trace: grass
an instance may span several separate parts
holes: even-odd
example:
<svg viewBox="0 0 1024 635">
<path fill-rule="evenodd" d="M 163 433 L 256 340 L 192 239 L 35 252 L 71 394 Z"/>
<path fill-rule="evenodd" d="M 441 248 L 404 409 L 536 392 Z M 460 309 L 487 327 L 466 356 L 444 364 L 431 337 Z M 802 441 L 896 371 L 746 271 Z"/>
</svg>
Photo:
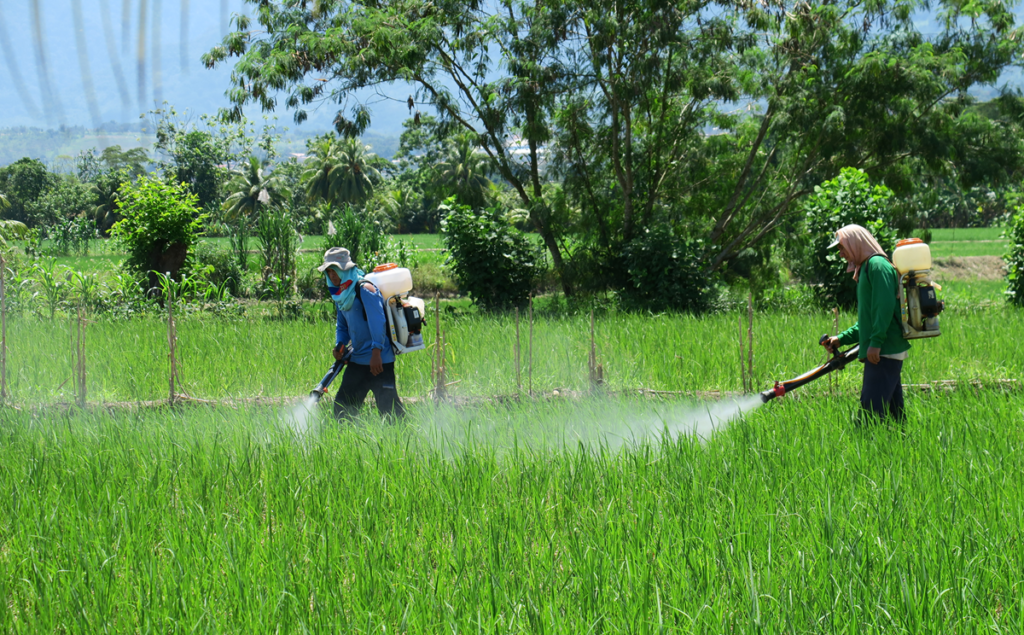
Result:
<svg viewBox="0 0 1024 635">
<path fill-rule="evenodd" d="M 0 568 L 0 630 L 10 633 L 65 632 L 588 632 L 752 633 L 757 632 L 1020 632 L 1024 625 L 1020 529 L 1024 524 L 1024 398 L 1018 395 L 964 392 L 909 397 L 910 421 L 905 431 L 851 426 L 852 396 L 783 399 L 748 415 L 706 439 L 663 433 L 693 414 L 683 406 L 637 401 L 531 402 L 448 411 L 421 405 L 401 427 L 383 427 L 372 418 L 349 428 L 328 424 L 300 438 L 283 425 L 288 413 L 262 409 L 205 409 L 123 414 L 2 411 L 0 424 Z"/>
</svg>

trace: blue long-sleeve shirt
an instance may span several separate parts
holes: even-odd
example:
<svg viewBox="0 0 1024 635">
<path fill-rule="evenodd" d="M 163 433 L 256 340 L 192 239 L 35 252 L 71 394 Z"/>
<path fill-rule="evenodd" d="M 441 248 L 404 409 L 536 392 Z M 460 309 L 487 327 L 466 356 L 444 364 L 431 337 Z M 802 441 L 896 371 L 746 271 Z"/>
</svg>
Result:
<svg viewBox="0 0 1024 635">
<path fill-rule="evenodd" d="M 386 332 L 386 323 L 383 298 L 379 291 L 370 291 L 367 285 L 361 285 L 349 311 L 337 310 L 336 345 L 344 344 L 349 345 L 350 339 L 353 352 L 351 362 L 362 365 L 369 365 L 373 349 L 381 350 L 381 363 L 395 362 L 395 355 Z M 363 306 L 367 307 L 364 320 Z"/>
</svg>

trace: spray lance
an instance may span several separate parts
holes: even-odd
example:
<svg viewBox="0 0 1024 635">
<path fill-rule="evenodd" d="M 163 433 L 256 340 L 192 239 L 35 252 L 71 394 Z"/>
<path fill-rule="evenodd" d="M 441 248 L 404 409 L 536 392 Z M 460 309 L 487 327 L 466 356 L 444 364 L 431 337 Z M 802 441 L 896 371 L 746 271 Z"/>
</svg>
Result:
<svg viewBox="0 0 1024 635">
<path fill-rule="evenodd" d="M 310 394 L 313 404 L 318 403 L 321 398 L 326 392 L 332 382 L 350 360 L 352 355 L 353 348 L 342 345 L 340 347 L 343 354 L 341 358 L 335 361 L 321 380 Z"/>
<path fill-rule="evenodd" d="M 829 349 L 833 356 L 824 364 L 793 379 L 782 382 L 776 382 L 773 388 L 765 391 L 760 394 L 762 401 L 766 403 L 772 399 L 782 396 L 788 392 L 822 377 L 834 371 L 843 369 L 848 364 L 858 358 L 859 345 L 855 345 L 849 349 L 841 352 L 837 349 Z M 818 342 L 823 346 L 830 336 L 824 334 Z"/>
</svg>

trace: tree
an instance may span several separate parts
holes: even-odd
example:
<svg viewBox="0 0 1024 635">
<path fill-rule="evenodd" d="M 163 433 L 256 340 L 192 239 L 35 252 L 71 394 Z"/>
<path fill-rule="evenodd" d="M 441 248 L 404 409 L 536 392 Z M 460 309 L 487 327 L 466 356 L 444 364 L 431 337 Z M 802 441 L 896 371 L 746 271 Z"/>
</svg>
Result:
<svg viewBox="0 0 1024 635">
<path fill-rule="evenodd" d="M 19 221 L 11 220 L 0 220 L 0 247 L 7 247 L 7 239 L 20 238 L 25 236 L 28 230 L 27 226 Z M 2 204 L 3 198 L 0 194 L 0 204 Z"/>
<path fill-rule="evenodd" d="M 43 163 L 37 160 L 26 158 L 22 158 L 14 163 L 0 169 L 0 189 L 4 194 L 8 202 L 9 206 L 4 215 L 11 219 L 19 221 L 31 227 L 36 226 L 36 218 L 30 218 L 33 206 L 42 194 L 52 186 L 56 179 L 55 175 L 51 174 Z"/>
<path fill-rule="evenodd" d="M 372 153 L 367 153 L 365 147 L 356 139 L 339 139 L 329 134 L 315 138 L 308 143 L 310 159 L 306 159 L 310 166 L 304 171 L 302 178 L 306 185 L 307 200 L 311 202 L 318 198 L 328 203 L 339 207 L 347 204 L 360 205 L 372 195 L 374 187 L 374 179 L 379 179 L 379 173 L 372 164 Z"/>
<path fill-rule="evenodd" d="M 123 218 L 112 227 L 111 235 L 124 244 L 128 253 L 126 265 L 137 272 L 147 275 L 150 289 L 158 285 L 158 273 L 177 279 L 201 233 L 204 216 L 198 209 L 198 197 L 184 183 L 168 183 L 151 176 L 145 176 L 132 183 L 123 184 L 118 195 L 118 209 Z"/>
<path fill-rule="evenodd" d="M 446 154 L 436 167 L 434 188 L 446 193 L 454 195 L 457 203 L 475 208 L 487 207 L 488 195 L 492 183 L 486 175 L 488 171 L 489 163 L 486 156 L 480 153 L 469 135 L 461 135 L 449 141 Z"/>
<path fill-rule="evenodd" d="M 258 216 L 259 207 L 283 202 L 289 198 L 290 194 L 279 177 L 265 173 L 263 166 L 255 156 L 251 156 L 244 166 L 231 172 L 231 180 L 227 186 L 229 193 L 222 206 L 229 218 L 254 218 Z"/>
<path fill-rule="evenodd" d="M 567 0 L 476 2 L 414 0 L 360 4 L 357 11 L 341 0 L 321 0 L 311 12 L 299 4 L 250 1 L 259 5 L 259 29 L 249 29 L 249 18 L 237 18 L 237 30 L 203 58 L 209 67 L 236 55 L 231 96 L 235 118 L 252 102 L 272 111 L 278 90 L 290 90 L 287 101 L 303 119 L 303 106 L 327 99 L 342 105 L 335 120 L 337 131 L 354 137 L 371 123 L 367 107 L 350 101 L 354 91 L 404 81 L 418 86 L 409 109 L 423 103 L 436 111 L 439 131 L 461 130 L 476 135 L 494 170 L 518 195 L 546 246 L 567 293 L 573 289 L 543 185 L 544 155 L 549 154 L 583 213 L 574 231 L 584 254 L 598 249 L 608 270 L 640 229 L 670 223 L 685 238 L 704 239 L 706 272 L 716 272 L 743 251 L 770 237 L 793 212 L 795 203 L 844 167 L 858 167 L 902 193 L 908 185 L 907 158 L 918 157 L 936 171 L 952 155 L 970 87 L 993 83 L 1021 51 L 1023 39 L 1006 4 L 995 0 L 940 2 L 941 32 L 928 38 L 916 29 L 911 0 L 746 3 L 700 0 L 681 4 L 658 0 L 599 0 L 584 4 Z"/>
<path fill-rule="evenodd" d="M 516 191 L 551 256 L 567 294 L 572 292 L 555 229 L 546 223 L 548 215 L 542 196 L 541 146 L 551 138 L 548 114 L 555 95 L 550 89 L 563 70 L 561 62 L 550 54 L 561 36 L 556 22 L 532 3 L 504 0 L 496 5 L 451 1 L 439 5 L 427 0 L 362 4 L 355 11 L 343 0 L 320 0 L 312 12 L 303 5 L 247 0 L 258 6 L 259 29 L 251 29 L 248 16 L 236 17 L 237 30 L 225 37 L 223 44 L 202 56 L 209 68 L 231 57 L 241 57 L 234 67 L 230 97 L 235 107 L 227 115 L 238 120 L 247 104 L 257 103 L 266 111 L 274 110 L 280 90 L 288 90 L 287 105 L 296 109 L 296 122 L 306 119 L 305 106 L 329 98 L 344 107 L 355 90 L 399 82 L 414 83 L 417 92 L 408 99 L 411 111 L 419 103 L 434 108 L 441 137 L 456 129 L 474 135 L 495 171 Z M 338 110 L 334 127 L 342 136 L 355 137 L 368 128 L 371 116 L 366 105 L 355 103 L 348 111 Z M 525 151 L 518 153 L 509 140 L 521 138 Z"/>
</svg>

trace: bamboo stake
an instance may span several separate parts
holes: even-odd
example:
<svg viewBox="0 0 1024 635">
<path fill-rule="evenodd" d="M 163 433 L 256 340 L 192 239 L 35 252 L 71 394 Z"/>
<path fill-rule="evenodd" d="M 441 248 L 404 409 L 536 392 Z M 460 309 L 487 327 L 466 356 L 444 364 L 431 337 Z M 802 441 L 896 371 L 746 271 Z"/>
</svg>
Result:
<svg viewBox="0 0 1024 635">
<path fill-rule="evenodd" d="M 532 369 L 533 371 L 532 362 L 533 340 L 533 300 L 531 295 L 529 302 L 529 345 L 528 360 L 529 364 L 528 383 L 528 393 L 532 398 Z"/>
<path fill-rule="evenodd" d="M 168 337 L 170 366 L 169 385 L 169 405 L 173 406 L 175 402 L 175 380 L 177 372 L 176 359 L 176 333 L 173 315 L 173 298 L 168 293 Z"/>
<path fill-rule="evenodd" d="M 833 307 L 833 330 L 834 336 L 838 336 L 838 307 Z M 830 391 L 833 395 L 836 391 L 837 378 L 834 374 L 830 374 Z M 826 351 L 826 363 L 828 356 L 828 351 Z"/>
<path fill-rule="evenodd" d="M 6 264 L 2 253 L 0 253 L 0 402 L 6 401 L 7 397 L 6 372 L 7 351 L 6 342 L 6 291 L 5 286 Z"/>
<path fill-rule="evenodd" d="M 603 384 L 603 369 L 601 365 L 597 363 L 596 353 L 594 312 L 592 308 L 590 316 L 590 338 L 589 371 L 591 387 L 593 390 Z"/>
<path fill-rule="evenodd" d="M 748 384 L 747 392 L 752 392 L 754 387 L 753 364 L 754 357 L 753 348 L 753 322 L 754 316 L 752 300 L 752 292 L 748 296 L 748 348 L 747 352 L 748 356 L 748 368 L 747 372 Z"/>
<path fill-rule="evenodd" d="M 78 314 L 77 337 L 76 351 L 77 355 L 77 372 L 78 404 L 80 408 L 85 408 L 87 401 L 87 381 L 85 340 L 84 336 L 85 328 L 85 318 L 83 313 L 83 309 L 79 307 Z"/>
<path fill-rule="evenodd" d="M 516 335 L 514 356 L 515 360 L 516 379 L 517 387 L 517 393 L 521 393 L 522 386 L 521 377 L 520 352 L 520 315 L 519 308 L 516 306 L 515 317 L 516 317 L 515 324 Z"/>
<path fill-rule="evenodd" d="M 744 362 L 745 355 L 744 350 L 743 325 L 742 314 L 738 314 L 739 336 L 739 361 L 741 373 L 741 389 L 744 393 L 748 392 L 746 372 L 746 366 Z"/>
</svg>

